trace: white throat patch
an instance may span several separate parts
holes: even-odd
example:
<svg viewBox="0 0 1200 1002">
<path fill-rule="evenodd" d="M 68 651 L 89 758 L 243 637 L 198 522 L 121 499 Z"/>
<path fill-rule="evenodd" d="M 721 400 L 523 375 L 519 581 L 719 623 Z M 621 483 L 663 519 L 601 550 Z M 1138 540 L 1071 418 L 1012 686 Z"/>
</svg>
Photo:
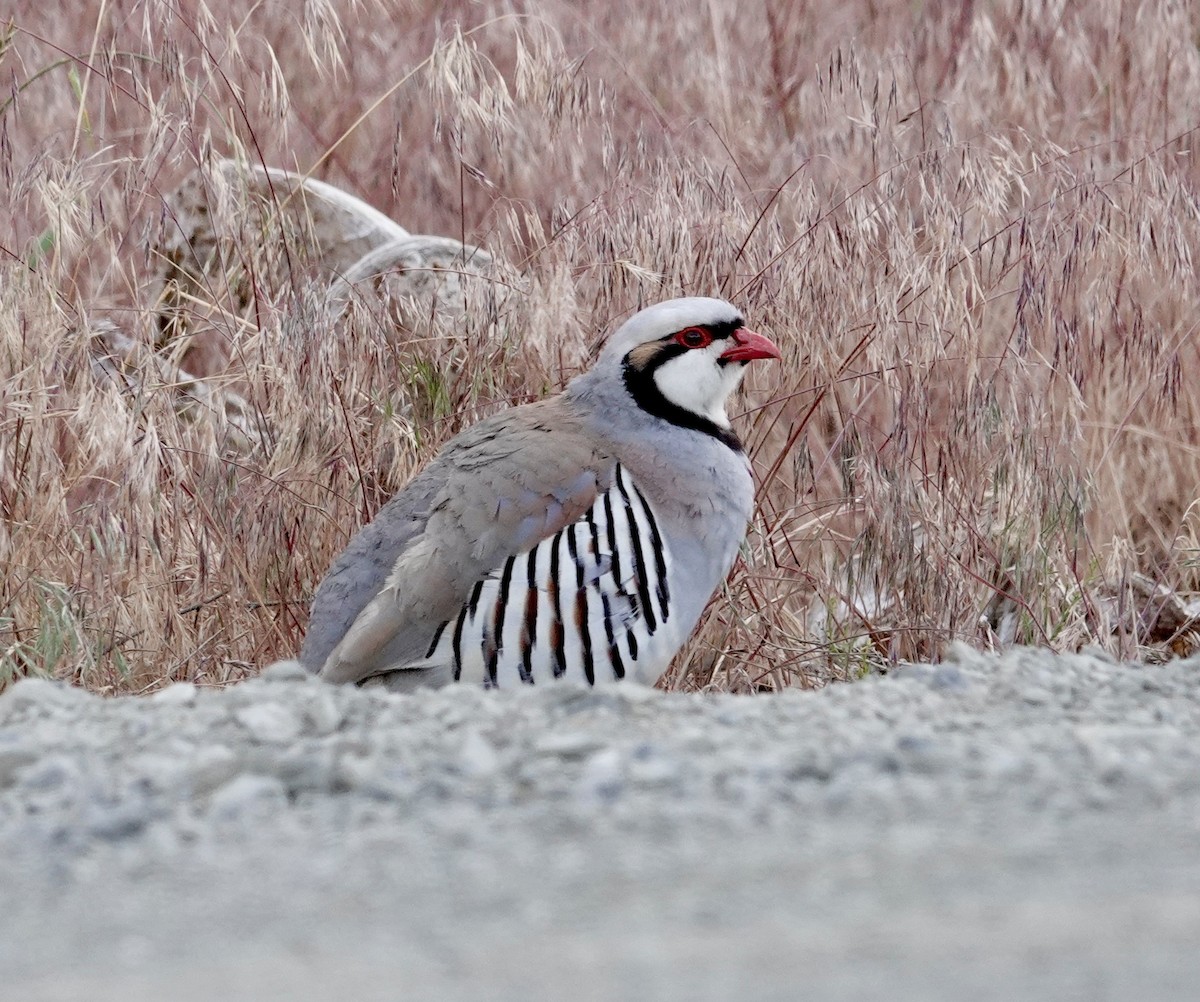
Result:
<svg viewBox="0 0 1200 1002">
<path fill-rule="evenodd" d="M 690 350 L 664 363 L 655 370 L 653 378 L 658 389 L 667 401 L 683 409 L 705 418 L 722 429 L 729 430 L 730 424 L 725 403 L 743 379 L 745 365 L 736 361 L 723 365 L 718 363 L 719 356 L 729 346 L 723 340 L 715 342 L 707 348 Z"/>
</svg>

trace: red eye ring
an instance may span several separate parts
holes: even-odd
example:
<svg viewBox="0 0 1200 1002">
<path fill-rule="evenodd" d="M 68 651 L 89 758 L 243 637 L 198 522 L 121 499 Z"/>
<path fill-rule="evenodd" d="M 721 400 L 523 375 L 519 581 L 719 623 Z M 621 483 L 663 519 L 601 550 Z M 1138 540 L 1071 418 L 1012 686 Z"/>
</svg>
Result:
<svg viewBox="0 0 1200 1002">
<path fill-rule="evenodd" d="M 689 327 L 678 332 L 673 336 L 676 343 L 688 349 L 698 349 L 706 347 L 712 342 L 712 335 L 707 329 L 700 327 Z"/>
</svg>

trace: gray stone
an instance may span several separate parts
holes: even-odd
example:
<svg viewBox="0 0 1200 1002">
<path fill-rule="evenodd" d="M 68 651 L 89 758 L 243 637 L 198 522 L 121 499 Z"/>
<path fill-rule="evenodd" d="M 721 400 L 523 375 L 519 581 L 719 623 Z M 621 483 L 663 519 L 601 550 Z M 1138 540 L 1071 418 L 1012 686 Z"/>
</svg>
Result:
<svg viewBox="0 0 1200 1002">
<path fill-rule="evenodd" d="M 208 794 L 236 775 L 239 769 L 239 756 L 229 747 L 217 744 L 198 747 L 192 758 L 186 764 L 187 775 L 194 793 L 200 795 Z"/>
<path fill-rule="evenodd" d="M 294 742 L 304 730 L 300 714 L 294 709 L 277 702 L 256 702 L 236 710 L 233 716 L 246 730 L 252 739 L 258 742 L 276 744 L 284 744 Z"/>
<path fill-rule="evenodd" d="M 81 704 L 98 698 L 89 692 L 64 682 L 34 677 L 26 677 L 17 680 L 4 694 L 0 702 L 0 721 L 4 720 L 6 715 L 39 710 L 44 711 L 50 708 L 64 709 L 75 708 Z"/>
<path fill-rule="evenodd" d="M 254 819 L 277 814 L 285 807 L 287 799 L 283 784 L 277 778 L 251 774 L 242 774 L 233 778 L 213 794 L 209 806 L 211 816 L 219 820 Z"/>
<path fill-rule="evenodd" d="M 339 728 L 345 718 L 344 711 L 332 694 L 330 686 L 324 686 L 311 694 L 310 698 L 303 705 L 304 732 L 322 737 L 331 734 Z"/>
<path fill-rule="evenodd" d="M 124 801 L 115 804 L 93 805 L 86 823 L 87 832 L 95 838 L 105 841 L 117 841 L 129 839 L 141 833 L 150 821 L 150 814 L 145 805 L 137 802 Z"/>
<path fill-rule="evenodd" d="M 180 682 L 168 686 L 150 695 L 147 700 L 157 705 L 178 706 L 189 706 L 195 702 L 197 693 L 197 686 L 188 682 Z"/>
<path fill-rule="evenodd" d="M 303 664 L 295 660 L 285 660 L 273 663 L 265 668 L 259 676 L 262 681 L 272 683 L 283 683 L 310 682 L 315 680 L 315 676 Z"/>
<path fill-rule="evenodd" d="M 19 772 L 38 758 L 38 750 L 31 744 L 27 743 L 27 739 L 14 731 L 0 732 L 0 789 L 15 781 Z"/>
<path fill-rule="evenodd" d="M 486 778 L 495 774 L 501 762 L 494 746 L 476 730 L 470 730 L 465 736 L 455 762 L 458 768 L 464 775 L 474 778 Z"/>
<path fill-rule="evenodd" d="M 558 730 L 538 736 L 534 741 L 533 746 L 534 751 L 541 754 L 566 758 L 577 758 L 582 757 L 605 745 L 605 740 L 601 736 L 574 730 Z"/>
</svg>

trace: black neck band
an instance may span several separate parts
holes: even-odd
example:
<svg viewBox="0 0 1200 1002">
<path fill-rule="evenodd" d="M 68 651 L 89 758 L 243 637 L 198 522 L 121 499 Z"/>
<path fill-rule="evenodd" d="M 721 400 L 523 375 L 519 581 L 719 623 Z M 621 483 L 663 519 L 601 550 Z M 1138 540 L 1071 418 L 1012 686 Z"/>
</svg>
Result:
<svg viewBox="0 0 1200 1002">
<path fill-rule="evenodd" d="M 695 430 L 711 436 L 739 453 L 743 451 L 742 442 L 731 429 L 722 428 L 710 419 L 672 403 L 664 396 L 654 380 L 654 371 L 664 363 L 690 350 L 682 346 L 671 344 L 665 347 L 646 368 L 640 369 L 630 364 L 627 355 L 623 365 L 623 376 L 626 387 L 637 404 L 646 412 L 678 426 Z"/>
</svg>

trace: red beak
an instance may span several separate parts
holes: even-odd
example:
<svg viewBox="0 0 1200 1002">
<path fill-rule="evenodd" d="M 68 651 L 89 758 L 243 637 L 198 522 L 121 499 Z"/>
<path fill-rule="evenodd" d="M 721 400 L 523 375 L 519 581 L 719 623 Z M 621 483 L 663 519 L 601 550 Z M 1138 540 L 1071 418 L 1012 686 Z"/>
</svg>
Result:
<svg viewBox="0 0 1200 1002">
<path fill-rule="evenodd" d="M 719 356 L 722 361 L 746 362 L 756 359 L 772 358 L 781 359 L 781 354 L 777 346 L 768 338 L 763 335 L 744 328 L 738 328 L 731 336 L 734 345 Z"/>
</svg>

